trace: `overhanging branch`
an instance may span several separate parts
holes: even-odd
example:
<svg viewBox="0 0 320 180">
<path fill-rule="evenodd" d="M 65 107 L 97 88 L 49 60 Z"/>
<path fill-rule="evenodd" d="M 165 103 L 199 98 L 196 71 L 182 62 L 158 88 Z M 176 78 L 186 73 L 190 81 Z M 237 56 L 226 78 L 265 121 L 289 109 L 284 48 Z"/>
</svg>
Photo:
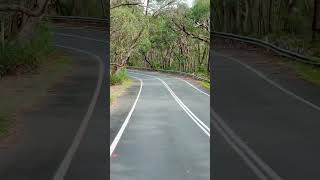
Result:
<svg viewBox="0 0 320 180">
<path fill-rule="evenodd" d="M 145 7 L 140 3 L 124 3 L 122 4 L 115 5 L 109 8 L 112 9 L 118 8 L 124 6 L 136 6 Z"/>
<path fill-rule="evenodd" d="M 38 17 L 44 14 L 46 10 L 50 0 L 46 0 L 44 4 L 41 8 L 37 8 L 36 10 L 32 10 L 24 7 L 23 6 L 15 5 L 0 5 L 0 12 L 3 11 L 9 11 L 20 12 L 32 17 Z"/>
<path fill-rule="evenodd" d="M 154 16 L 158 16 L 160 11 L 166 7 L 174 3 L 175 1 L 176 3 L 176 0 L 173 0 L 169 1 L 169 2 L 162 6 L 151 15 Z"/>
<path fill-rule="evenodd" d="M 172 19 L 171 21 L 173 22 L 176 27 L 178 27 L 179 30 L 186 34 L 186 35 L 191 37 L 202 41 L 208 43 L 210 43 L 207 37 L 203 37 L 199 35 L 197 35 L 191 32 L 187 31 L 185 27 L 183 26 L 181 26 Z"/>
</svg>

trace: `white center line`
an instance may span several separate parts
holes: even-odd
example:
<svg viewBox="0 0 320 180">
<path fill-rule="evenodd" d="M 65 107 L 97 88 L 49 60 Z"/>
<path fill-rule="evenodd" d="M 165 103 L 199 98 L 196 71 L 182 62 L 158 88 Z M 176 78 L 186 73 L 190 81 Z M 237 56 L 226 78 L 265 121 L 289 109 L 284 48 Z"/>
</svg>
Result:
<svg viewBox="0 0 320 180">
<path fill-rule="evenodd" d="M 177 97 L 175 93 L 172 90 L 167 84 L 166 82 L 165 82 L 161 79 L 155 76 L 145 74 L 134 72 L 131 71 L 130 73 L 143 75 L 144 76 L 148 76 L 156 79 L 160 81 L 167 89 L 173 97 L 174 99 L 186 113 L 195 123 L 198 127 L 199 126 L 202 131 L 209 137 L 210 137 L 210 128 L 205 125 L 188 107 L 181 101 L 179 97 Z"/>
</svg>

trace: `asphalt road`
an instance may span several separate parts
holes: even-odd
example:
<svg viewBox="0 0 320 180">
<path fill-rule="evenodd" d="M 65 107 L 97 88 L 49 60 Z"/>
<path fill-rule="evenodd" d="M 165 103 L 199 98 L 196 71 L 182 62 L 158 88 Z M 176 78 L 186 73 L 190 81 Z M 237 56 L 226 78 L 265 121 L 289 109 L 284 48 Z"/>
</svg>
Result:
<svg viewBox="0 0 320 180">
<path fill-rule="evenodd" d="M 132 89 L 131 97 L 134 93 L 134 98 L 129 98 L 131 103 L 129 117 L 127 112 L 121 118 L 117 115 L 118 121 L 111 120 L 111 127 L 118 127 L 119 131 L 111 131 L 111 137 L 113 137 L 110 147 L 110 176 L 111 180 L 139 180 L 188 179 L 192 180 L 197 179 L 204 179 L 208 180 L 210 177 L 210 115 L 209 111 L 210 100 L 208 93 L 199 91 L 187 83 L 172 76 L 153 72 L 149 72 L 130 70 L 130 75 L 135 79 L 135 91 Z"/>
<path fill-rule="evenodd" d="M 15 143 L 10 148 L 0 149 L 0 180 L 6 180 L 85 180 L 89 179 L 104 180 L 108 178 L 109 165 L 108 156 L 108 132 L 109 124 L 108 120 L 109 114 L 107 99 L 109 99 L 109 88 L 106 83 L 108 74 L 106 70 L 107 65 L 106 56 L 109 49 L 106 42 L 106 32 L 77 28 L 53 28 L 54 33 L 54 44 L 70 56 L 73 60 L 72 70 L 66 76 L 64 81 L 56 85 L 50 89 L 47 96 L 36 106 L 31 111 L 25 112 L 21 115 L 23 119 L 23 129 L 19 131 L 19 141 Z"/>
<path fill-rule="evenodd" d="M 250 64 L 245 61 L 247 55 L 243 54 L 233 54 L 225 50 L 223 54 L 215 52 L 213 57 L 214 67 L 214 92 L 211 111 L 213 134 L 214 138 L 212 155 L 213 163 L 212 167 L 214 172 L 211 177 L 216 180 L 237 180 L 241 179 L 250 180 L 315 180 L 320 179 L 319 163 L 320 161 L 320 143 L 319 139 L 320 135 L 320 103 L 319 99 L 320 93 L 320 88 L 304 82 L 291 76 L 287 76 L 285 71 L 279 72 L 273 66 L 273 70 L 260 68 L 267 65 Z M 261 57 L 255 57 L 255 61 L 258 62 Z M 234 56 L 230 59 L 231 54 Z"/>
<path fill-rule="evenodd" d="M 108 176 L 108 166 L 109 164 L 107 154 L 108 150 L 106 145 L 108 141 L 108 135 L 106 129 L 110 128 L 108 123 L 109 112 L 107 100 L 109 96 L 109 88 L 107 84 L 107 63 L 106 56 L 108 52 L 106 32 L 87 29 L 57 28 L 55 30 L 55 43 L 58 47 L 68 51 L 72 51 L 81 54 L 88 55 L 97 61 L 100 67 L 95 70 L 99 72 L 98 77 L 90 104 L 88 104 L 88 110 L 84 116 L 82 121 L 75 135 L 73 140 L 53 176 L 54 180 L 60 180 L 63 176 L 65 180 L 93 179 L 100 180 L 98 179 L 105 180 Z"/>
</svg>

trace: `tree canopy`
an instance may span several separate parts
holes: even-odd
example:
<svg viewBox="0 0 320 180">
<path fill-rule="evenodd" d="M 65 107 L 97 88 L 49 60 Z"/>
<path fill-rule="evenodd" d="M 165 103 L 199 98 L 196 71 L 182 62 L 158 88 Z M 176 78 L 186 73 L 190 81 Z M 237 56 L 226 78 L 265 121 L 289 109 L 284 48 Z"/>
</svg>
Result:
<svg viewBox="0 0 320 180">
<path fill-rule="evenodd" d="M 209 17 L 210 11 L 209 0 L 196 0 L 193 7 L 189 7 L 183 0 L 146 0 L 145 2 L 135 1 L 126 2 L 113 0 L 111 3 L 111 14 L 111 30 L 110 34 L 111 38 L 111 63 L 116 64 L 113 73 L 122 67 L 128 65 L 153 68 L 158 69 L 168 69 L 196 73 L 202 74 L 208 76 L 209 70 L 209 55 L 208 51 L 209 45 Z"/>
</svg>

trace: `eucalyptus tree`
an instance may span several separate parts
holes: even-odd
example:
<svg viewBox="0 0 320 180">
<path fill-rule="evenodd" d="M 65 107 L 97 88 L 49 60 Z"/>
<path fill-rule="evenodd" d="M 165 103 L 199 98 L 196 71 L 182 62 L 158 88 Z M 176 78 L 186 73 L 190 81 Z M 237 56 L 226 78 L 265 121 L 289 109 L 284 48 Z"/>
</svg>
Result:
<svg viewBox="0 0 320 180">
<path fill-rule="evenodd" d="M 319 12 L 315 10 L 315 6 L 319 0 L 305 0 L 301 1 L 295 0 L 222 0 L 214 2 L 214 22 L 216 30 L 220 31 L 247 34 L 258 36 L 262 36 L 273 33 L 283 33 L 307 36 L 312 34 L 312 23 L 314 18 Z"/>
<path fill-rule="evenodd" d="M 126 65 L 142 66 L 146 67 L 177 70 L 191 72 L 201 72 L 208 75 L 208 68 L 209 22 L 209 0 L 196 0 L 194 7 L 188 7 L 184 1 L 174 0 L 147 0 L 143 3 L 136 1 L 121 3 L 115 0 L 111 6 L 111 60 L 114 65 L 113 74 L 122 67 Z"/>
<path fill-rule="evenodd" d="M 22 40 L 30 39 L 30 38 L 34 37 L 34 29 L 41 19 L 47 10 L 50 0 L 27 0 L 29 1 L 20 2 L 18 3 L 14 1 L 0 1 L 0 13 L 7 13 L 10 19 L 10 22 L 12 19 L 11 30 L 14 32 L 9 32 L 13 35 L 17 35 L 15 39 Z M 14 19 L 18 20 L 14 22 L 13 21 Z"/>
<path fill-rule="evenodd" d="M 320 32 L 320 22 L 320 7 L 320 0 L 218 0 L 213 4 L 214 16 L 214 22 L 215 31 L 225 32 L 245 35 L 263 39 L 283 48 L 289 49 L 293 51 L 307 55 L 316 56 L 320 56 L 320 39 L 316 37 Z"/>
</svg>

